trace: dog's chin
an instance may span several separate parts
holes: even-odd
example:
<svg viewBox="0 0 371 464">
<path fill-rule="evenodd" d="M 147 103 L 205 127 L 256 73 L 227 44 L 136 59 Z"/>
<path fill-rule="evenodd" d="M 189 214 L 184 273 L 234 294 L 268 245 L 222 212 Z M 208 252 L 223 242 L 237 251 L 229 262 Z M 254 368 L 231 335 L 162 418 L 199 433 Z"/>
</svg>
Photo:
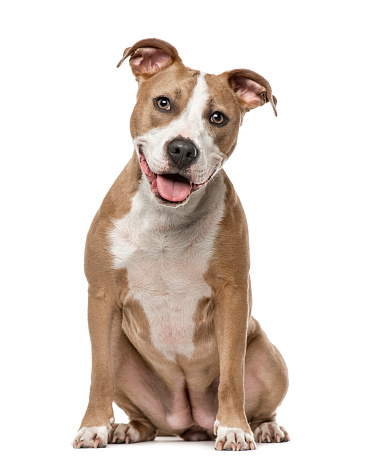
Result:
<svg viewBox="0 0 371 464">
<path fill-rule="evenodd" d="M 169 207 L 178 207 L 186 204 L 193 193 L 204 187 L 213 176 L 215 172 L 205 181 L 199 184 L 194 183 L 188 179 L 178 174 L 167 173 L 157 174 L 152 171 L 149 167 L 145 157 L 142 151 L 140 151 L 140 166 L 150 185 L 150 190 L 158 204 Z"/>
</svg>

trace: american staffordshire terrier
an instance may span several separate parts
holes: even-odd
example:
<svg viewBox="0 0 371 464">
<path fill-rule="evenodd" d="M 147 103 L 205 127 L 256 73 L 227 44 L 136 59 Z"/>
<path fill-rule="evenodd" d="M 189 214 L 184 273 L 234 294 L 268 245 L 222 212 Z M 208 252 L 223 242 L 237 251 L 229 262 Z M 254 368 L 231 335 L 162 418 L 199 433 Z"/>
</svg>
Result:
<svg viewBox="0 0 371 464">
<path fill-rule="evenodd" d="M 145 39 L 126 49 L 118 66 L 128 57 L 132 71 L 139 85 L 136 104 L 131 117 L 130 128 L 134 146 L 133 156 L 107 194 L 93 221 L 87 237 L 85 256 L 85 272 L 89 284 L 88 320 L 92 351 L 92 374 L 88 407 L 73 443 L 73 447 L 104 447 L 109 443 L 134 443 L 153 439 L 158 435 L 175 435 L 187 440 L 215 439 L 216 450 L 254 450 L 257 442 L 282 442 L 290 440 L 286 430 L 275 421 L 276 410 L 285 396 L 288 386 L 287 368 L 283 359 L 251 314 L 252 302 L 247 224 L 241 202 L 222 167 L 236 146 L 238 132 L 245 113 L 269 101 L 276 115 L 276 100 L 266 79 L 251 70 L 238 69 L 217 75 L 207 74 L 185 67 L 174 46 L 157 39 Z M 113 416 L 113 401 L 129 416 L 129 424 L 115 424 Z"/>
</svg>

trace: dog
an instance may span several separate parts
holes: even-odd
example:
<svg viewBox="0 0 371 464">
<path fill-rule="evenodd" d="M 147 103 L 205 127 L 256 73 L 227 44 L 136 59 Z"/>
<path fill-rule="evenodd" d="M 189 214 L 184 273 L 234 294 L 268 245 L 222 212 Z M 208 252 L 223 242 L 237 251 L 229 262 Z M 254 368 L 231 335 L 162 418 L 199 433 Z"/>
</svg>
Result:
<svg viewBox="0 0 371 464">
<path fill-rule="evenodd" d="M 252 300 L 247 222 L 239 198 L 222 167 L 235 149 L 239 130 L 245 113 L 269 101 L 276 116 L 276 99 L 267 80 L 251 70 L 238 69 L 217 75 L 207 74 L 186 67 L 173 46 L 159 39 L 145 39 L 126 49 L 117 67 L 127 58 L 138 84 L 137 100 L 130 121 L 130 130 L 134 145 L 133 156 L 108 192 L 93 221 L 87 237 L 85 253 L 85 272 L 88 282 L 88 321 L 92 352 L 92 370 L 89 404 L 73 443 L 74 448 L 104 447 L 109 443 L 133 443 L 152 440 L 157 436 L 178 436 L 186 440 L 215 440 L 215 450 L 254 450 L 257 442 L 284 442 L 290 440 L 287 431 L 275 421 L 276 411 L 288 390 L 288 373 L 283 359 L 251 314 Z M 115 424 L 113 416 L 113 401 L 129 416 L 129 424 Z"/>
</svg>

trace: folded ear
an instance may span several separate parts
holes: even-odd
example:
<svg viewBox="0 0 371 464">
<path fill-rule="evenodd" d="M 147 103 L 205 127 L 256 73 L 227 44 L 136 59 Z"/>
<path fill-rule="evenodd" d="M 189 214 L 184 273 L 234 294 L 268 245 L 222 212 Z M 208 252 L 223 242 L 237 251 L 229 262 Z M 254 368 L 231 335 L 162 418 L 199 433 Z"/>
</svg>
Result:
<svg viewBox="0 0 371 464">
<path fill-rule="evenodd" d="M 276 105 L 277 101 L 276 97 L 272 94 L 272 90 L 270 85 L 266 79 L 253 71 L 245 69 L 239 69 L 231 71 L 222 74 L 228 79 L 228 82 L 234 92 L 235 92 L 242 107 L 246 111 L 250 111 L 250 110 L 263 105 L 269 101 L 272 105 L 275 116 L 277 116 Z"/>
<path fill-rule="evenodd" d="M 174 63 L 176 61 L 181 62 L 181 60 L 176 49 L 170 44 L 164 41 L 157 39 L 145 39 L 138 42 L 131 47 L 125 49 L 123 56 L 117 65 L 118 68 L 126 58 L 130 56 L 130 66 L 135 77 L 149 77 Z"/>
</svg>

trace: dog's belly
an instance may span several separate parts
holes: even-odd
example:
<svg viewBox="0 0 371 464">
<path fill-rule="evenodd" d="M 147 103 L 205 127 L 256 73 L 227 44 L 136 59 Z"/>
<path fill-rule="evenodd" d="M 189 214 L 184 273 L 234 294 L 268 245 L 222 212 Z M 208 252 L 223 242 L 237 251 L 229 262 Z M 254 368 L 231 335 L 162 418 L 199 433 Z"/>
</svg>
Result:
<svg viewBox="0 0 371 464">
<path fill-rule="evenodd" d="M 202 368 L 197 366 L 198 385 L 193 376 L 186 372 L 176 363 L 165 360 L 161 365 L 149 366 L 146 361 L 123 334 L 122 341 L 118 346 L 114 356 L 115 364 L 115 402 L 130 415 L 133 405 L 137 408 L 160 430 L 170 433 L 179 433 L 195 425 L 208 429 L 212 429 L 216 416 L 218 403 L 217 398 L 218 376 L 213 372 L 206 376 Z"/>
</svg>

